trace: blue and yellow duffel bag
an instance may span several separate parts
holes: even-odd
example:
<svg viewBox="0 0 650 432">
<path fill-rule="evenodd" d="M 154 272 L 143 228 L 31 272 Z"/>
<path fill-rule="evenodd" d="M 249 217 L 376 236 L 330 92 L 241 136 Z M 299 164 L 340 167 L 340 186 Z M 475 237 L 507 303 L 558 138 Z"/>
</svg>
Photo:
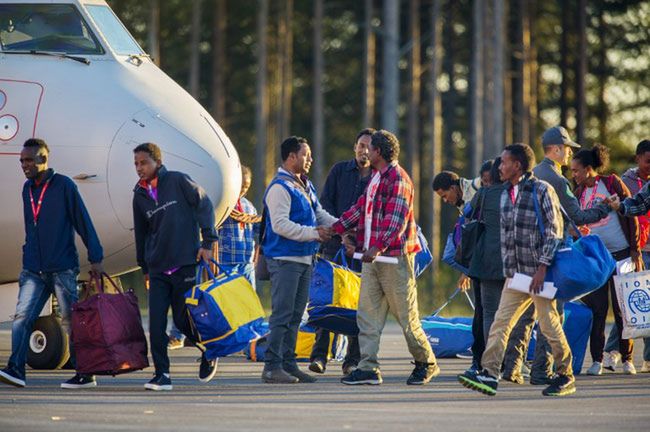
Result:
<svg viewBox="0 0 650 432">
<path fill-rule="evenodd" d="M 317 256 L 314 265 L 310 288 L 308 309 L 309 319 L 307 323 L 312 326 L 325 329 L 335 333 L 354 336 L 358 334 L 359 330 L 356 322 L 356 318 L 361 280 L 359 275 L 348 268 L 344 252 L 340 250 L 333 260 L 340 260 L 342 266 Z"/>
<path fill-rule="evenodd" d="M 262 326 L 264 319 L 264 310 L 257 295 L 248 280 L 243 275 L 224 271 L 213 261 L 221 271 L 220 276 L 215 276 L 205 262 L 201 261 L 197 267 L 196 285 L 185 294 L 187 307 L 191 323 L 195 330 L 199 341 L 206 349 L 206 355 L 208 359 L 212 359 L 225 356 L 241 351 L 248 346 L 249 342 L 260 337 L 264 332 Z M 203 271 L 208 272 L 209 278 L 206 282 L 201 282 Z"/>
</svg>

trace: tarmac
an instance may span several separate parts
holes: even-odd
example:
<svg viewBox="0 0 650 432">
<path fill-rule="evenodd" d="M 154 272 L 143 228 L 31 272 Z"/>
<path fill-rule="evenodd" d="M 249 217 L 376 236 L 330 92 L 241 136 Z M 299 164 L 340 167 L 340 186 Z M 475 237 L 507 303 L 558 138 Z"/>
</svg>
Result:
<svg viewBox="0 0 650 432">
<path fill-rule="evenodd" d="M 346 386 L 340 383 L 341 372 L 340 363 L 330 362 L 326 373 L 314 384 L 271 385 L 260 383 L 262 364 L 250 362 L 240 355 L 221 359 L 216 377 L 208 384 L 200 384 L 196 378 L 198 350 L 189 347 L 171 352 L 174 391 L 161 393 L 145 391 L 142 386 L 152 376 L 152 368 L 118 377 L 98 377 L 98 387 L 84 390 L 62 390 L 58 385 L 70 377 L 72 371 L 28 371 L 27 388 L 19 389 L 0 384 L 0 432 L 21 431 L 253 431 L 258 432 L 281 431 L 540 431 L 650 431 L 650 374 L 625 375 L 608 372 L 599 377 L 577 376 L 577 394 L 561 398 L 542 397 L 542 387 L 502 382 L 496 397 L 488 397 L 463 388 L 455 377 L 469 366 L 469 360 L 440 359 L 441 375 L 427 386 L 406 386 L 405 381 L 412 368 L 410 356 L 398 327 L 392 323 L 385 331 L 380 352 L 384 382 L 382 386 Z M 10 352 L 10 330 L 0 330 L 0 364 L 5 365 Z M 640 368 L 642 341 L 638 342 L 634 363 Z"/>
</svg>

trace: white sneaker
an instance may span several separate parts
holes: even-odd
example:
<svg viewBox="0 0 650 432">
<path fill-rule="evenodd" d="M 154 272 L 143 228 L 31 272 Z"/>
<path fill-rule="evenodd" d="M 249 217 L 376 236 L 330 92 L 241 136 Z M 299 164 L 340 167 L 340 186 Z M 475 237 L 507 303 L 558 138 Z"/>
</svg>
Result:
<svg viewBox="0 0 650 432">
<path fill-rule="evenodd" d="M 623 363 L 623 373 L 629 375 L 634 375 L 637 373 L 634 364 L 630 361 L 628 361 Z"/>
<path fill-rule="evenodd" d="M 650 373 L 650 361 L 647 361 L 647 360 L 643 362 L 641 370 L 642 373 Z"/>
<path fill-rule="evenodd" d="M 594 362 L 591 367 L 587 370 L 586 374 L 589 375 L 597 376 L 602 375 L 603 370 L 603 366 L 601 362 Z"/>
<path fill-rule="evenodd" d="M 621 354 L 617 351 L 613 351 L 609 352 L 605 352 L 603 358 L 603 368 L 611 371 L 615 371 L 618 363 L 621 359 Z"/>
</svg>

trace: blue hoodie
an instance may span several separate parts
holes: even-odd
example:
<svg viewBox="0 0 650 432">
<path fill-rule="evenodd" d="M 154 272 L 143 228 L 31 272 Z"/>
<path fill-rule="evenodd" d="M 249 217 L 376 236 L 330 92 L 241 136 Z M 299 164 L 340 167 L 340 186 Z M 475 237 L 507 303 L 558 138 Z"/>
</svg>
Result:
<svg viewBox="0 0 650 432">
<path fill-rule="evenodd" d="M 103 250 L 93 224 L 75 183 L 69 177 L 56 173 L 50 168 L 44 180 L 39 186 L 34 180 L 27 180 L 23 187 L 22 195 L 24 207 L 25 241 L 23 248 L 23 268 L 36 273 L 58 272 L 79 267 L 79 258 L 75 243 L 75 231 L 79 234 L 88 250 L 88 258 L 91 263 L 101 262 L 103 258 Z M 36 207 L 45 183 L 49 179 L 49 184 L 43 198 L 39 216 L 35 225 L 29 192 L 30 187 Z"/>
</svg>

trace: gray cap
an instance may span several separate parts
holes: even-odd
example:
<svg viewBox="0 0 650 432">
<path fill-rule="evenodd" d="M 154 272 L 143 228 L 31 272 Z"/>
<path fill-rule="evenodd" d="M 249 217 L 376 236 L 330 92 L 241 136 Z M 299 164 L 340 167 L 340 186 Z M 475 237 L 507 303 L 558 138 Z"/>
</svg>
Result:
<svg viewBox="0 0 650 432">
<path fill-rule="evenodd" d="M 546 130 L 542 136 L 542 146 L 544 147 L 552 145 L 565 145 L 576 148 L 582 148 L 579 144 L 571 140 L 567 131 L 564 127 L 560 126 L 556 126 L 550 128 Z"/>
</svg>

